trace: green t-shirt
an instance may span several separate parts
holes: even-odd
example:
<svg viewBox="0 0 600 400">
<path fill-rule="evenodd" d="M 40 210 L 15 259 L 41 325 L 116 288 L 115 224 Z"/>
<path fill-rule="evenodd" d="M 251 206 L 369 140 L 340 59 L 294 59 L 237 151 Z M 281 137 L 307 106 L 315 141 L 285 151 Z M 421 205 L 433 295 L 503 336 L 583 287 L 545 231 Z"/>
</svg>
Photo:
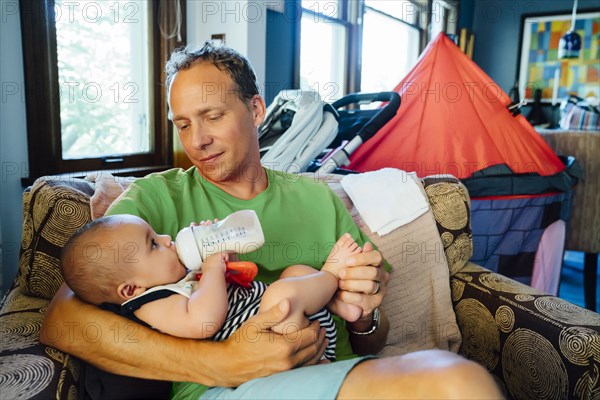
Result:
<svg viewBox="0 0 600 400">
<path fill-rule="evenodd" d="M 288 265 L 303 264 L 320 269 L 335 243 L 344 232 L 349 232 L 359 245 L 363 245 L 368 239 L 357 227 L 342 202 L 325 184 L 315 179 L 266 169 L 268 178 L 268 188 L 253 199 L 243 200 L 233 197 L 207 181 L 193 167 L 187 170 L 175 169 L 150 175 L 135 181 L 121 198 L 109 208 L 106 215 L 123 214 L 138 215 L 149 223 L 157 233 L 175 236 L 180 229 L 200 220 L 222 219 L 233 212 L 244 209 L 250 209 L 256 211 L 264 232 L 265 244 L 259 249 L 249 254 L 240 254 L 240 260 L 255 262 L 259 268 L 257 279 L 267 283 L 273 282 Z M 353 357 L 345 324 L 341 319 L 335 318 L 338 329 L 336 356 L 340 360 Z"/>
</svg>

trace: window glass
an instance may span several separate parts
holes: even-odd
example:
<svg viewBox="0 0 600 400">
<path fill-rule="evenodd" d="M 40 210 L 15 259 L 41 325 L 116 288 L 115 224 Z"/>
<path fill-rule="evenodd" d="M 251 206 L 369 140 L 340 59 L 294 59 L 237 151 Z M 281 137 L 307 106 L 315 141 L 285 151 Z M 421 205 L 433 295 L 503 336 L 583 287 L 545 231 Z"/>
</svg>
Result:
<svg viewBox="0 0 600 400">
<path fill-rule="evenodd" d="M 75 2 L 56 0 L 56 18 L 57 52 L 59 82 L 62 154 L 63 159 L 74 159 L 151 152 L 150 129 L 152 125 L 148 91 L 150 86 L 151 64 L 149 50 L 149 1 L 81 1 Z"/>
<path fill-rule="evenodd" d="M 306 90 L 311 89 L 319 92 L 324 101 L 330 102 L 343 97 L 345 89 L 346 29 L 342 24 L 321 20 L 315 21 L 315 15 L 309 14 L 304 14 L 301 21 L 300 77 L 300 88 Z"/>
<path fill-rule="evenodd" d="M 419 31 L 415 28 L 366 8 L 364 17 L 362 58 L 361 91 L 366 92 L 391 91 L 401 81 L 414 65 L 418 57 L 419 51 Z"/>
</svg>

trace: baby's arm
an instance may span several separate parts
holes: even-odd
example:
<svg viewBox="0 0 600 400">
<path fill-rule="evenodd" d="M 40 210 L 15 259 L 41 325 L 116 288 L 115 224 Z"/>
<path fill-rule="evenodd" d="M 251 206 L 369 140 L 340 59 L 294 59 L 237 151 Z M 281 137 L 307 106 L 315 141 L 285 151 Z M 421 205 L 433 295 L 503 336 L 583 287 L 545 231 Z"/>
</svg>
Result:
<svg viewBox="0 0 600 400">
<path fill-rule="evenodd" d="M 136 316 L 153 327 L 167 334 L 180 337 L 202 339 L 211 337 L 219 330 L 224 323 L 228 307 L 227 290 L 225 280 L 225 254 L 216 254 L 208 257 L 202 266 L 202 275 L 197 288 L 189 298 L 178 293 L 165 298 L 147 303 L 135 312 Z"/>
</svg>

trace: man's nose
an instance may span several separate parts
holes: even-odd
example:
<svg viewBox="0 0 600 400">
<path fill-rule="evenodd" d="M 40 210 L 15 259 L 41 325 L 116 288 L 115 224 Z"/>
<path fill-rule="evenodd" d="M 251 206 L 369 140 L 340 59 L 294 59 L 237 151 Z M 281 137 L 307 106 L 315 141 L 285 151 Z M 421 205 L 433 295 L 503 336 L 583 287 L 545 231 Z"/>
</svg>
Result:
<svg viewBox="0 0 600 400">
<path fill-rule="evenodd" d="M 201 127 L 197 125 L 193 127 L 192 136 L 192 141 L 191 143 L 194 148 L 200 150 L 204 147 L 211 143 L 212 141 L 211 137 L 207 134 L 206 130 Z"/>
</svg>

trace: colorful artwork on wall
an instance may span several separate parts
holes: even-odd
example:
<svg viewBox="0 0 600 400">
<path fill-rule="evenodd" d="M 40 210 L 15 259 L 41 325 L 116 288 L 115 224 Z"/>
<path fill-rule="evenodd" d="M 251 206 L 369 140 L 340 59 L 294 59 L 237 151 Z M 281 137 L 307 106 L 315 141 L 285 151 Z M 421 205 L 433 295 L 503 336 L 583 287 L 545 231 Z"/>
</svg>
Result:
<svg viewBox="0 0 600 400">
<path fill-rule="evenodd" d="M 571 14 L 566 14 L 547 16 L 528 16 L 523 19 L 519 74 L 519 81 L 520 95 L 522 99 L 532 100 L 535 89 L 542 89 L 542 101 L 555 103 L 568 95 L 572 94 L 583 98 L 591 96 L 600 97 L 600 12 L 582 12 L 577 14 L 575 29 L 582 39 L 582 48 L 578 59 L 558 59 L 558 46 L 560 38 L 571 28 Z"/>
</svg>

